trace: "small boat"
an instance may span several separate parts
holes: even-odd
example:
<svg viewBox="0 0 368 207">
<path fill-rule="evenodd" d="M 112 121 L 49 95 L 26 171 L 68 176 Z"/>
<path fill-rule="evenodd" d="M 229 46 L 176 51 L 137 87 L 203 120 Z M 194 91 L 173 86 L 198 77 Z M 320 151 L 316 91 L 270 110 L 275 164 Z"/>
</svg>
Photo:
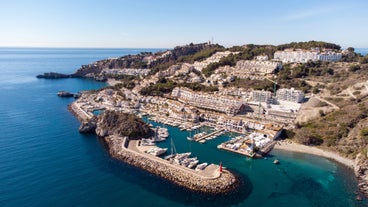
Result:
<svg viewBox="0 0 368 207">
<path fill-rule="evenodd" d="M 191 168 L 192 168 L 196 166 L 198 164 L 199 160 L 195 160 L 191 162 L 190 162 L 188 166 L 186 167 Z"/>
<path fill-rule="evenodd" d="M 154 146 L 155 144 L 154 140 L 148 139 L 144 139 L 144 137 L 141 141 L 141 145 L 144 146 Z"/>
<path fill-rule="evenodd" d="M 156 156 L 162 155 L 162 154 L 166 153 L 167 149 L 168 148 L 164 148 L 154 147 L 148 150 L 147 151 L 146 153 Z"/>
<path fill-rule="evenodd" d="M 192 137 L 187 137 L 187 140 L 192 141 L 195 139 Z"/>
<path fill-rule="evenodd" d="M 279 160 L 276 159 L 272 162 L 275 164 L 279 164 Z"/>
<path fill-rule="evenodd" d="M 199 171 L 205 169 L 207 167 L 208 163 L 202 163 L 198 165 L 197 166 L 195 169 L 197 171 Z"/>
</svg>

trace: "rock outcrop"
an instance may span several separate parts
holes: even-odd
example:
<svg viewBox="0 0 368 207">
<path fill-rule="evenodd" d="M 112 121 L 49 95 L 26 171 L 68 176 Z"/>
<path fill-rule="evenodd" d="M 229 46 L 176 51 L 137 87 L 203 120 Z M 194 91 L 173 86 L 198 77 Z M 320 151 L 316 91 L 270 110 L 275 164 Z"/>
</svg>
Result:
<svg viewBox="0 0 368 207">
<path fill-rule="evenodd" d="M 36 76 L 37 78 L 52 79 L 59 79 L 68 78 L 72 77 L 72 75 L 64 74 L 53 72 L 49 72 L 47 73 L 41 74 Z"/>
<path fill-rule="evenodd" d="M 80 126 L 79 128 L 79 132 L 82 133 L 95 133 L 96 131 L 97 121 L 97 117 L 93 117 L 93 118 L 87 121 L 83 121 Z"/>
<path fill-rule="evenodd" d="M 106 111 L 98 117 L 97 125 L 96 130 L 96 134 L 101 137 L 104 137 L 109 135 L 113 135 L 126 136 L 132 139 L 139 139 L 139 138 L 151 136 L 153 132 L 148 125 L 136 116 L 137 115 L 113 111 Z"/>
</svg>

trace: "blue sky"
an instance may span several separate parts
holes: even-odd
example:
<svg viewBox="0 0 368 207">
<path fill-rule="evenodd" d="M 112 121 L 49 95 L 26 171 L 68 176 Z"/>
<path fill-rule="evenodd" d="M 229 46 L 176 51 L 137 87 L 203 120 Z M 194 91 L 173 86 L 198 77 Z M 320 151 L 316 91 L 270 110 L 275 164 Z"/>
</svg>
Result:
<svg viewBox="0 0 368 207">
<path fill-rule="evenodd" d="M 214 38 L 214 42 L 226 46 L 241 45 L 250 43 L 259 44 L 279 44 L 297 41 L 319 40 L 337 43 L 344 47 L 350 46 L 357 47 L 368 47 L 368 16 L 367 12 L 368 1 L 364 0 L 270 0 L 257 1 L 251 0 L 140 0 L 0 0 L 0 46 L 59 47 L 151 48 L 168 48 L 193 42 L 194 43 L 204 42 Z"/>
</svg>

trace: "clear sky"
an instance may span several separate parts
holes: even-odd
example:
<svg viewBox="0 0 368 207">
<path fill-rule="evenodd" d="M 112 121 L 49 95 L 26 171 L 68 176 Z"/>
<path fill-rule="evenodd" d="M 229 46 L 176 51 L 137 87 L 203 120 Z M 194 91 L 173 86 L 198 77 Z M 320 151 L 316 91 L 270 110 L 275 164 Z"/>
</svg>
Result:
<svg viewBox="0 0 368 207">
<path fill-rule="evenodd" d="M 297 41 L 319 40 L 336 43 L 344 47 L 368 47 L 368 0 L 251 0 L 98 0 L 0 0 L 0 46 L 61 47 L 149 48 L 169 48 L 182 44 L 205 42 L 213 38 L 214 42 L 226 46 L 241 45 L 250 43 L 259 44 L 279 44 Z"/>
</svg>

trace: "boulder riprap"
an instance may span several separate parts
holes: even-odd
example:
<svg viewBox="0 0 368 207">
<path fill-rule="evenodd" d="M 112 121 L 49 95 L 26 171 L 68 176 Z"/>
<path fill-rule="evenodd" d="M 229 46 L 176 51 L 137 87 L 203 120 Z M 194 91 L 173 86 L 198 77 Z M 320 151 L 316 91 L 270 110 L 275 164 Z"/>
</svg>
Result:
<svg viewBox="0 0 368 207">
<path fill-rule="evenodd" d="M 79 128 L 79 132 L 82 133 L 95 133 L 97 121 L 97 118 L 95 117 L 87 121 L 83 121 L 80 126 Z"/>
<path fill-rule="evenodd" d="M 132 139 L 136 139 L 149 136 L 153 134 L 153 132 L 148 125 L 135 115 L 131 114 L 114 111 L 106 111 L 98 117 L 97 125 L 96 130 L 96 134 L 101 137 L 112 135 L 126 136 Z"/>
</svg>

